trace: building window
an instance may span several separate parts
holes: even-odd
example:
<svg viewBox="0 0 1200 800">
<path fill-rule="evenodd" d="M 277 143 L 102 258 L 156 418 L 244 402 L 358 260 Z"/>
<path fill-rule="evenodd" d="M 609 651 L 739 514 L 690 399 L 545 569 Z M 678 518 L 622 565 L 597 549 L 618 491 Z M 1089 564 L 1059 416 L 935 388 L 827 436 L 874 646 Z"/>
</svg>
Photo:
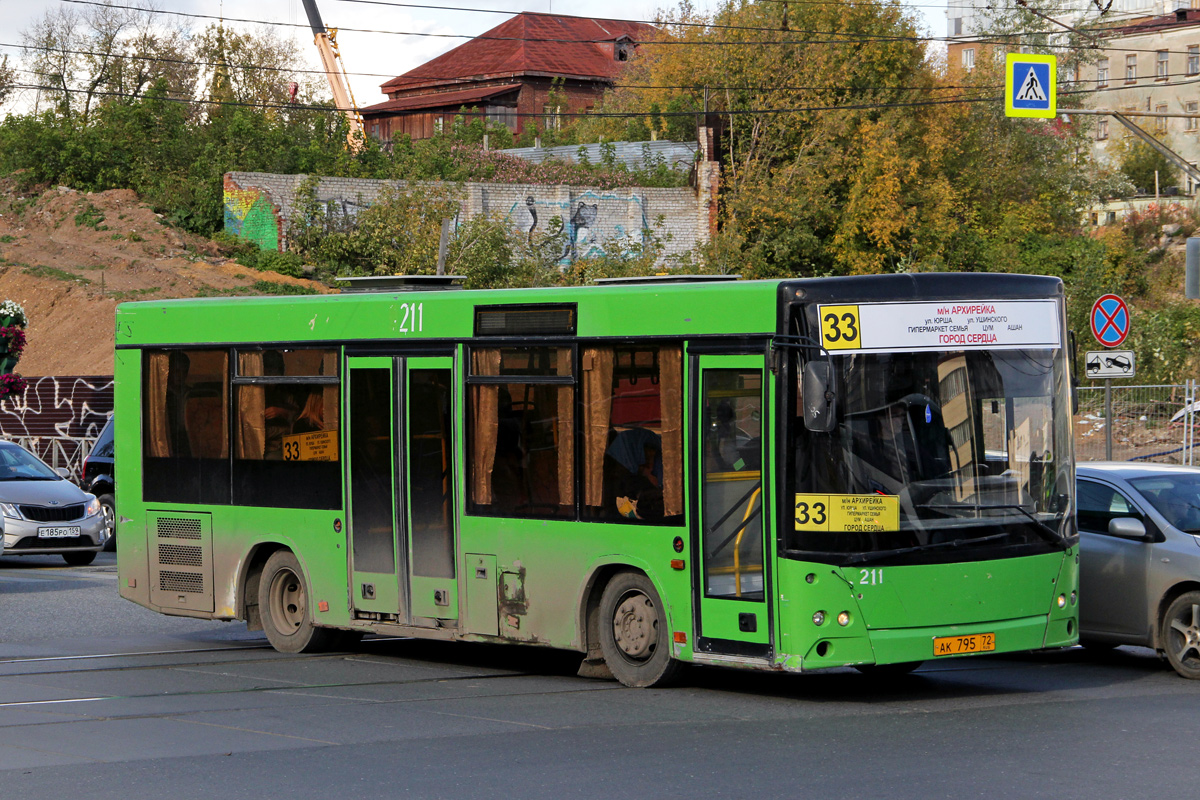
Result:
<svg viewBox="0 0 1200 800">
<path fill-rule="evenodd" d="M 961 36 L 963 28 L 962 21 L 962 17 L 958 18 L 954 18 L 950 20 L 950 36 Z"/>
<path fill-rule="evenodd" d="M 1156 55 L 1156 80 L 1167 80 L 1169 73 L 1169 52 L 1165 50 L 1159 50 Z"/>
<path fill-rule="evenodd" d="M 962 65 L 965 70 L 973 70 L 975 65 L 975 52 L 974 48 L 964 48 L 962 51 Z"/>
<path fill-rule="evenodd" d="M 556 131 L 560 129 L 561 123 L 561 106 L 555 105 L 543 105 L 544 129 L 548 131 Z"/>
<path fill-rule="evenodd" d="M 1168 128 L 1168 119 L 1165 117 L 1155 117 L 1154 122 L 1154 129 L 1156 133 L 1166 133 Z M 1155 106 L 1155 113 L 1162 114 L 1168 113 L 1168 106 L 1164 104 Z"/>
<path fill-rule="evenodd" d="M 1190 45 L 1187 49 L 1186 74 L 1193 75 L 1200 73 L 1200 45 Z"/>
<path fill-rule="evenodd" d="M 1109 121 L 1107 117 L 1100 117 L 1097 122 L 1097 131 L 1096 136 L 1097 140 L 1106 140 L 1109 136 Z"/>
<path fill-rule="evenodd" d="M 615 41 L 614 48 L 614 59 L 623 62 L 628 61 L 632 55 L 633 45 L 632 41 L 625 39 Z"/>
<path fill-rule="evenodd" d="M 1097 87 L 1102 88 L 1107 86 L 1109 82 L 1109 59 L 1107 58 L 1099 60 L 1097 70 Z"/>
<path fill-rule="evenodd" d="M 434 134 L 442 134 L 444 127 L 444 119 L 440 116 L 434 118 L 433 123 L 433 130 Z"/>
<path fill-rule="evenodd" d="M 516 131 L 517 121 L 517 113 L 515 107 L 490 105 L 486 107 L 486 117 L 489 122 L 507 127 L 511 131 Z"/>
<path fill-rule="evenodd" d="M 1197 131 L 1200 127 L 1198 124 L 1200 120 L 1194 117 L 1190 117 L 1185 120 L 1185 130 L 1191 132 Z M 1185 113 L 1194 115 L 1200 113 L 1200 102 L 1187 102 L 1185 105 Z"/>
<path fill-rule="evenodd" d="M 1128 54 L 1125 58 L 1125 83 L 1136 83 L 1137 79 L 1137 54 Z"/>
</svg>

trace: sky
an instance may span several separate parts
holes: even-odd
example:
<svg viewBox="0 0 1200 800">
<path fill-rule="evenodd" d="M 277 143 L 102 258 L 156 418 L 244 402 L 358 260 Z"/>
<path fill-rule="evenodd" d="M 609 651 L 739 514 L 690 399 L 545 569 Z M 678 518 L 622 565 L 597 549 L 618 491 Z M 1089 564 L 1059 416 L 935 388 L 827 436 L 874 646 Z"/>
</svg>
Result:
<svg viewBox="0 0 1200 800">
<path fill-rule="evenodd" d="M 351 31 L 350 28 L 421 33 L 477 35 L 503 22 L 510 14 L 389 7 L 345 0 L 316 0 L 326 26 L 342 28 L 338 36 L 339 48 L 348 73 L 376 73 L 380 75 L 350 75 L 351 89 L 360 107 L 384 101 L 379 85 L 466 41 L 462 38 L 427 36 L 401 36 Z M 312 70 L 321 67 L 301 0 L 150 0 L 154 7 L 163 10 L 268 21 L 298 26 L 290 29 L 308 57 Z M 535 11 L 611 18 L 651 20 L 656 9 L 677 5 L 669 0 L 450 0 L 408 0 L 415 4 L 470 7 L 501 12 Z M 21 33 L 49 10 L 63 6 L 86 12 L 88 6 L 65 4 L 58 0 L 0 0 L 0 54 L 8 53 L 10 66 L 19 59 L 20 51 L 4 45 L 19 45 Z M 935 36 L 946 35 L 945 4 L 936 0 L 904 0 L 924 27 Z M 206 19 L 181 20 L 200 30 L 210 24 Z M 712 0 L 693 0 L 696 8 L 706 9 Z M 20 99 L 6 107 L 5 111 L 19 111 Z M 33 77 L 18 75 L 20 81 Z M 129 0 L 112 0 L 117 5 Z M 128 4 L 145 4 L 143 0 Z"/>
</svg>

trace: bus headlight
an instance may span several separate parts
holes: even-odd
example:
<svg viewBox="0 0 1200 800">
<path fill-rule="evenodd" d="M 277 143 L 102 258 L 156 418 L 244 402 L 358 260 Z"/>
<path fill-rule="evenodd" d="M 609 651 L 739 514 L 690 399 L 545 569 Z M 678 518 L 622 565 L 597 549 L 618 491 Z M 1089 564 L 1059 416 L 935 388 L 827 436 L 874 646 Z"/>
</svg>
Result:
<svg viewBox="0 0 1200 800">
<path fill-rule="evenodd" d="M 839 624 L 844 627 L 850 623 L 850 614 L 847 610 L 839 613 L 837 620 Z"/>
<path fill-rule="evenodd" d="M 813 614 L 812 619 L 814 625 L 819 626 L 823 624 L 825 620 L 825 611 L 818 611 Z"/>
<path fill-rule="evenodd" d="M 23 519 L 16 507 L 15 504 L 9 503 L 0 503 L 0 512 L 2 512 L 4 517 L 16 520 L 20 520 Z"/>
<path fill-rule="evenodd" d="M 1073 591 L 1070 596 L 1070 602 L 1073 607 L 1077 602 L 1077 593 Z"/>
<path fill-rule="evenodd" d="M 1057 598 L 1057 604 L 1060 609 L 1066 607 L 1067 601 L 1065 594 L 1060 594 Z"/>
</svg>

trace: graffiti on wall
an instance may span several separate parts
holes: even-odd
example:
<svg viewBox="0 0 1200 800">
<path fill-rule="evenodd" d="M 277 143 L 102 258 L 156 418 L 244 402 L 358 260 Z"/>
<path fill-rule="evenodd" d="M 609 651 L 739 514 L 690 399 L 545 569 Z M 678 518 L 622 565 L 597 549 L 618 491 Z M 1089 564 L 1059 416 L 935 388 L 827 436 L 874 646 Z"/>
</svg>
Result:
<svg viewBox="0 0 1200 800">
<path fill-rule="evenodd" d="M 636 195 L 599 194 L 589 190 L 568 201 L 538 198 L 530 194 L 523 202 L 514 202 L 505 217 L 532 242 L 536 233 L 549 233 L 551 220 L 557 216 L 562 222 L 566 236 L 559 261 L 565 263 L 600 254 L 607 242 L 645 242 L 649 229 L 644 200 Z"/>
<path fill-rule="evenodd" d="M 278 250 L 281 239 L 282 226 L 278 209 L 266 193 L 256 188 L 242 189 L 228 173 L 224 179 L 224 230 L 255 242 L 263 249 Z"/>
<path fill-rule="evenodd" d="M 0 401 L 0 436 L 11 439 L 21 437 L 95 438 L 112 412 L 114 381 L 112 376 L 47 376 L 28 379 L 29 385 L 22 397 Z"/>
</svg>

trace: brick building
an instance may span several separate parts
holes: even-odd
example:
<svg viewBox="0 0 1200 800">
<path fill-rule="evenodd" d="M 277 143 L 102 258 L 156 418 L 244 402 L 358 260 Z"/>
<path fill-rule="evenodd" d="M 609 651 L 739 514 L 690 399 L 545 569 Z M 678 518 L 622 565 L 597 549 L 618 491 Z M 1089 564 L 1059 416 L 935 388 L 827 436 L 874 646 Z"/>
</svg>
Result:
<svg viewBox="0 0 1200 800">
<path fill-rule="evenodd" d="M 384 143 L 401 133 L 416 139 L 430 138 L 466 107 L 470 115 L 482 115 L 518 134 L 536 122 L 541 129 L 559 127 L 566 114 L 591 110 L 638 45 L 656 35 L 657 28 L 646 23 L 523 12 L 500 25 L 381 86 L 389 100 L 361 109 L 368 135 Z M 552 103 L 552 81 L 561 82 Z"/>
</svg>

